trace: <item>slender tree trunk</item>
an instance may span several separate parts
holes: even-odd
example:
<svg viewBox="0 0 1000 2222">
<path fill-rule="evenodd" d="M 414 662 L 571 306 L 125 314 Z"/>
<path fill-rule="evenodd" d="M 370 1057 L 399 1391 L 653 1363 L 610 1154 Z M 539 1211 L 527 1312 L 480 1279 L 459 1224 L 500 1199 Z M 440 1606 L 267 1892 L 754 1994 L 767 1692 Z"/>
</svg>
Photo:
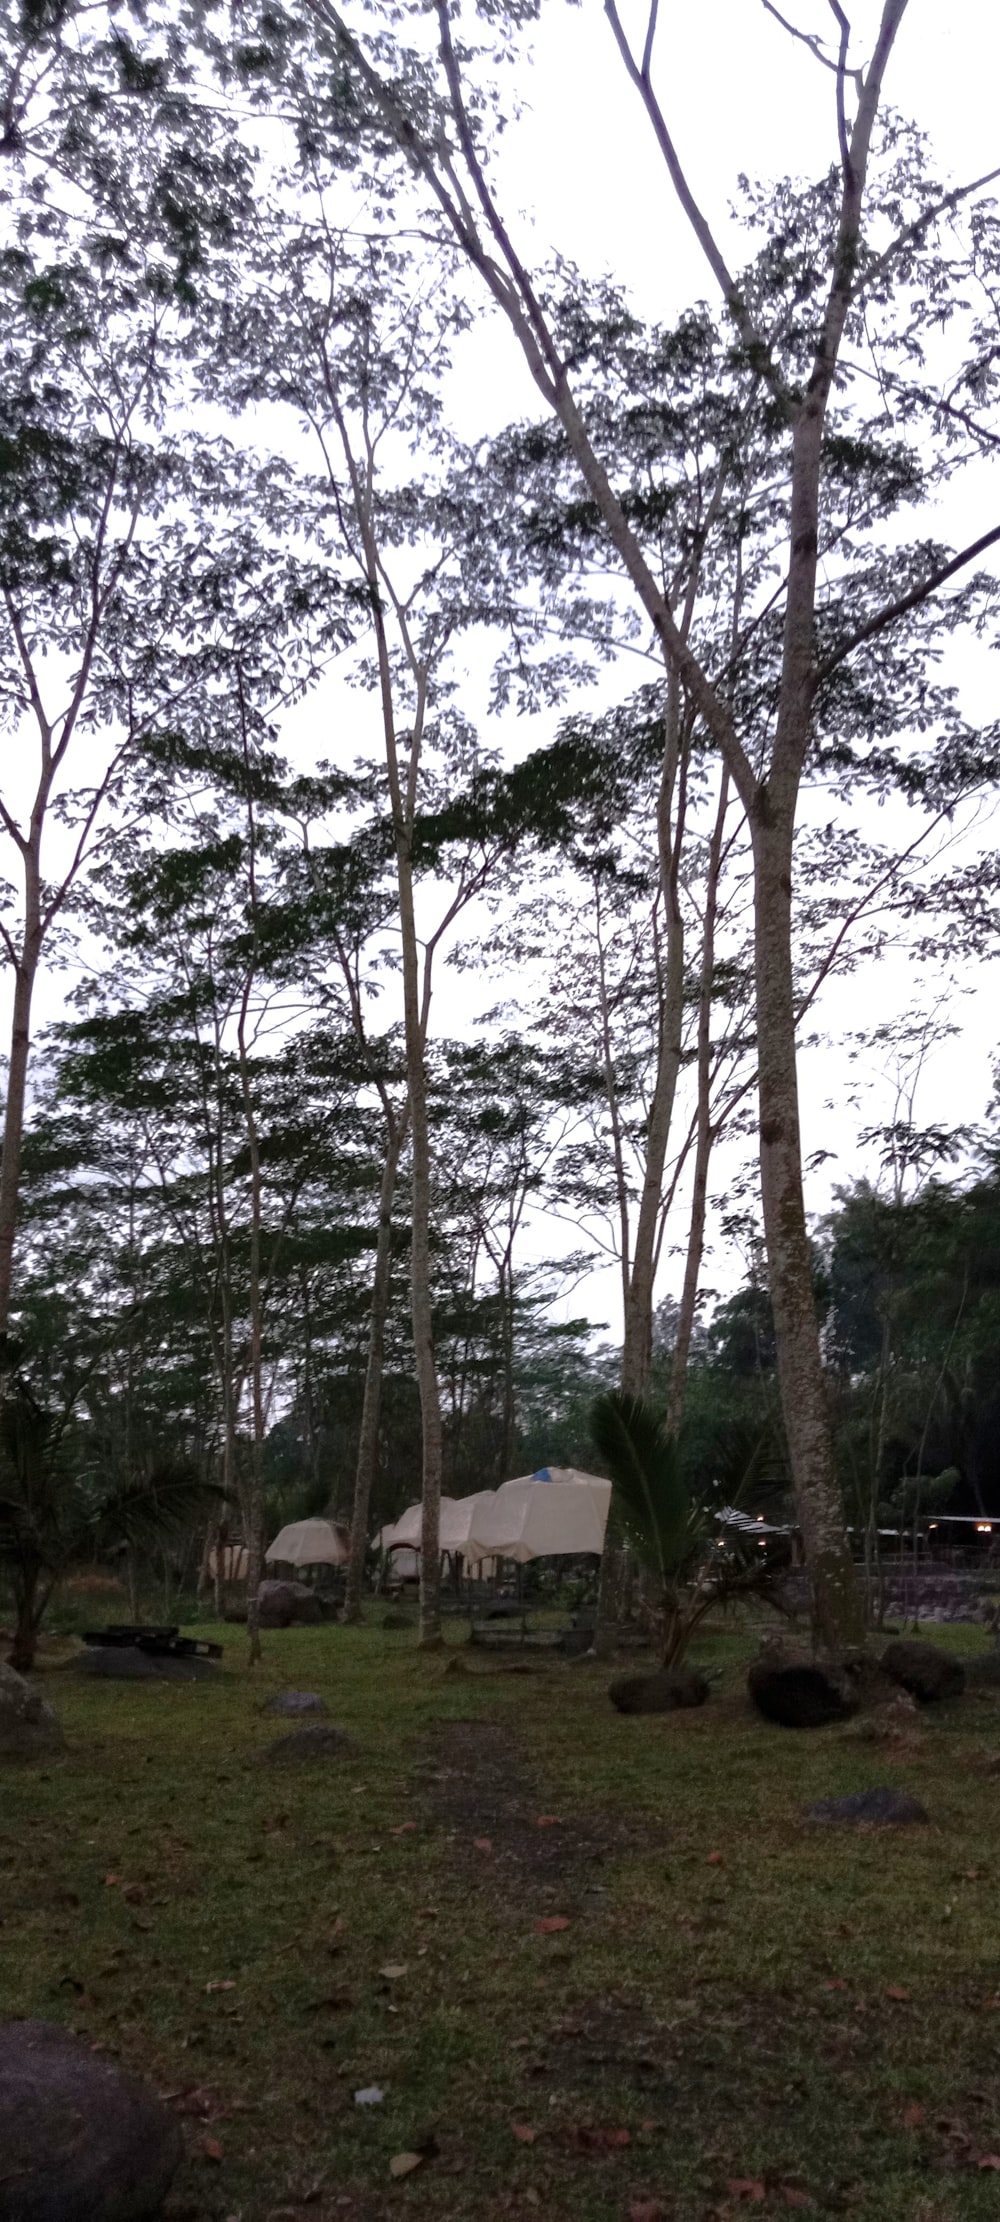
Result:
<svg viewBox="0 0 1000 2222">
<path fill-rule="evenodd" d="M 601 1027 L 601 1049 L 605 1088 L 610 1120 L 619 1229 L 620 1266 L 623 1318 L 628 1316 L 631 1269 L 630 1201 L 616 1069 L 612 1043 L 610 998 L 608 993 L 602 925 L 600 884 L 598 882 L 595 901 L 596 917 L 595 921 L 598 963 L 598 990 Z"/>
<path fill-rule="evenodd" d="M 647 1125 L 644 1179 L 637 1221 L 625 1317 L 622 1368 L 622 1388 L 640 1396 L 647 1392 L 652 1358 L 653 1295 L 658 1226 L 663 1193 L 664 1173 L 680 1067 L 684 980 L 684 928 L 675 880 L 666 892 L 667 952 L 659 1023 L 656 1072 Z"/>
<path fill-rule="evenodd" d="M 17 1230 L 23 1134 L 30 1041 L 31 1006 L 41 943 L 37 917 L 27 932 L 15 976 L 2 1151 L 0 1158 L 0 1374 L 3 1370 L 3 1351 L 8 1330 L 13 1288 L 14 1250 Z M 37 870 L 33 876 L 37 890 Z"/>
<path fill-rule="evenodd" d="M 729 774 L 723 766 L 716 815 L 709 847 L 699 989 L 697 1052 L 697 1123 L 688 1242 L 672 1364 L 666 1423 L 671 1433 L 677 1433 L 681 1419 L 704 1247 L 709 1168 L 714 1136 L 711 1124 L 711 1026 L 715 938 L 725 821 L 729 803 Z"/>
<path fill-rule="evenodd" d="M 355 1480 L 344 1615 L 345 1621 L 353 1624 L 361 1620 L 364 1572 L 367 1549 L 369 1509 L 377 1456 L 386 1321 L 390 1291 L 392 1256 L 392 1215 L 400 1152 L 405 1129 L 405 1113 L 389 1129 L 380 1190 L 375 1265 L 372 1291 L 367 1365 Z"/>
<path fill-rule="evenodd" d="M 797 1083 L 795 1010 L 790 931 L 792 847 L 792 822 L 764 824 L 758 819 L 753 826 L 757 889 L 755 951 L 758 1042 L 761 1188 L 783 1413 L 811 1590 L 814 1641 L 831 1652 L 864 1640 L 864 1612 L 844 1523 L 841 1496 L 835 1466 L 813 1291 L 813 1264 L 804 1208 Z"/>
<path fill-rule="evenodd" d="M 684 922 L 679 900 L 678 873 L 684 814 L 683 793 L 674 826 L 673 803 L 679 760 L 679 689 L 675 674 L 669 673 L 665 744 L 657 816 L 660 880 L 666 923 L 667 950 L 659 1012 L 656 1071 L 647 1127 L 644 1177 L 631 1264 L 627 1275 L 621 1379 L 622 1389 L 639 1396 L 647 1392 L 652 1358 L 652 1323 L 656 1246 L 664 1173 L 680 1066 L 684 976 Z M 607 1524 L 599 1578 L 594 1650 L 600 1659 L 612 1656 L 626 1588 L 625 1550 L 612 1503 Z"/>
<path fill-rule="evenodd" d="M 417 947 L 408 846 L 399 854 L 400 908 L 404 957 L 404 989 L 411 1128 L 412 1201 L 411 1224 L 411 1303 L 417 1379 L 420 1398 L 423 1460 L 420 1595 L 420 1638 L 422 1646 L 434 1648 L 442 1641 L 440 1613 L 440 1507 L 442 1464 L 442 1420 L 433 1334 L 430 1264 L 431 1159 L 426 1084 L 425 1050 L 418 1003 Z"/>
<path fill-rule="evenodd" d="M 20 1578 L 15 1585 L 16 1618 L 9 1663 L 15 1671 L 23 1674 L 31 1672 L 35 1663 L 38 1635 L 47 1594 L 39 1603 L 38 1592 L 42 1569 L 35 1567 L 26 1571 L 22 1569 Z"/>
<path fill-rule="evenodd" d="M 265 1422 L 262 1369 L 262 1303 L 261 1270 L 262 1196 L 259 1136 L 252 1098 L 244 1035 L 246 999 L 240 1022 L 240 1056 L 241 1082 L 248 1139 L 251 1180 L 251 1228 L 249 1288 L 250 1322 L 251 1470 L 249 1501 L 248 1570 L 248 1621 L 249 1665 L 257 1663 L 261 1656 L 259 1625 L 259 1590 L 263 1567 L 265 1516 L 263 1465 Z"/>
</svg>

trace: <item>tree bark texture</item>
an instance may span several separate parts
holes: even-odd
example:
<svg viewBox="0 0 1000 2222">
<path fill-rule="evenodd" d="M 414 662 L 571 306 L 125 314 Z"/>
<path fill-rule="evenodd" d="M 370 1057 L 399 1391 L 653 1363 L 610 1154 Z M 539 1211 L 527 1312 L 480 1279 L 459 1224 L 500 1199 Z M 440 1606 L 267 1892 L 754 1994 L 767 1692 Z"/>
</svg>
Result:
<svg viewBox="0 0 1000 2222">
<path fill-rule="evenodd" d="M 14 1253 L 17 1228 L 27 1075 L 29 1062 L 31 1006 L 41 938 L 35 930 L 27 934 L 15 978 L 0 1176 L 0 1376 L 5 1369 L 3 1353 L 8 1332 L 13 1290 Z"/>
<path fill-rule="evenodd" d="M 761 1190 L 783 1414 L 811 1591 L 814 1639 L 831 1652 L 864 1639 L 863 1603 L 846 1532 L 836 1470 L 814 1302 L 812 1256 L 804 1208 L 797 1082 L 795 1008 L 790 936 L 792 827 L 753 828 L 757 880 L 755 935 Z"/>
<path fill-rule="evenodd" d="M 361 1620 L 370 1502 L 376 1467 L 385 1340 L 392 1262 L 392 1215 L 404 1125 L 400 1117 L 388 1133 L 380 1190 L 375 1262 L 371 1299 L 368 1354 L 355 1479 L 344 1614 L 345 1621 L 354 1624 Z"/>
<path fill-rule="evenodd" d="M 671 1373 L 666 1422 L 671 1434 L 677 1434 L 683 1414 L 684 1396 L 704 1249 L 709 1169 L 714 1137 L 711 1122 L 711 1027 L 715 940 L 724 833 L 730 790 L 728 774 L 723 767 L 716 816 L 710 843 L 706 887 L 698 1002 L 696 1134 L 688 1240 Z"/>
</svg>

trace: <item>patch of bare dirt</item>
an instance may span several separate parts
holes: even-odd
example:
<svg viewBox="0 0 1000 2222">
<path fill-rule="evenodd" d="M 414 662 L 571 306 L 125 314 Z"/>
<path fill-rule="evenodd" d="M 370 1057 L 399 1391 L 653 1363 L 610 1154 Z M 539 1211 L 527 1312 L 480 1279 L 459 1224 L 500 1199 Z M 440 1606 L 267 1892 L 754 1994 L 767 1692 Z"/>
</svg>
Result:
<svg viewBox="0 0 1000 2222">
<path fill-rule="evenodd" d="M 525 1882 L 553 1888 L 571 1884 L 600 1896 L 599 1871 L 604 1862 L 649 1843 L 652 1832 L 608 1811 L 583 1816 L 554 1809 L 536 1786 L 525 1763 L 516 1735 L 506 1725 L 474 1718 L 439 1723 L 431 1736 L 427 1763 L 415 1780 L 431 1818 L 452 1837 L 454 1854 L 470 1879 L 493 1893 L 520 1890 Z"/>
</svg>

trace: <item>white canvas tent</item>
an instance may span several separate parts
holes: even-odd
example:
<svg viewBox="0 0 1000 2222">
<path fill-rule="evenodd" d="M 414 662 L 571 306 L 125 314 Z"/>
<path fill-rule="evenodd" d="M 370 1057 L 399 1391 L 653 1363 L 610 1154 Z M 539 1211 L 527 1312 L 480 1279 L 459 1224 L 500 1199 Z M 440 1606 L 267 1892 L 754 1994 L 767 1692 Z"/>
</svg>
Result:
<svg viewBox="0 0 1000 2222">
<path fill-rule="evenodd" d="M 493 1501 L 493 1492 L 478 1492 L 460 1500 L 442 1495 L 440 1506 L 440 1549 L 465 1555 L 472 1522 L 481 1508 Z M 403 1549 L 419 1551 L 422 1543 L 422 1506 L 418 1503 L 407 1508 L 398 1521 L 382 1529 L 380 1539 L 382 1549 L 397 1554 Z"/>
<path fill-rule="evenodd" d="M 549 1555 L 602 1554 L 611 1495 L 611 1482 L 573 1469 L 552 1468 L 507 1482 L 491 1497 L 481 1500 L 481 1508 L 474 1517 L 465 1551 L 466 1560 L 472 1564 L 486 1557 L 507 1558 L 522 1562 Z"/>
<path fill-rule="evenodd" d="M 345 1564 L 349 1556 L 349 1541 L 346 1531 L 336 1523 L 318 1518 L 287 1524 L 279 1533 L 264 1554 L 266 1561 L 302 1567 L 321 1565 L 339 1566 Z"/>
</svg>

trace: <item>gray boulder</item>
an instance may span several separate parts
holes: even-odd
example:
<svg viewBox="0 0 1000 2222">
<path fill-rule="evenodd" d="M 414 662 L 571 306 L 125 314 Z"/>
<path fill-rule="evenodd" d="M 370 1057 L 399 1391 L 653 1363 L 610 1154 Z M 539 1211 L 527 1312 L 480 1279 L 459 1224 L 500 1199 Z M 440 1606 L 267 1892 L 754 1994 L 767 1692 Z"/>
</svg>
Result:
<svg viewBox="0 0 1000 2222">
<path fill-rule="evenodd" d="M 880 1663 L 882 1672 L 899 1684 L 922 1704 L 962 1695 L 965 1687 L 965 1672 L 960 1659 L 932 1645 L 909 1639 L 891 1642 L 882 1654 Z"/>
<path fill-rule="evenodd" d="M 325 1713 L 326 1709 L 325 1701 L 318 1693 L 299 1691 L 284 1691 L 276 1694 L 270 1698 L 264 1708 L 266 1713 L 292 1716 L 311 1713 Z"/>
<path fill-rule="evenodd" d="M 260 1583 L 258 1591 L 259 1624 L 262 1629 L 282 1629 L 290 1626 L 321 1623 L 325 1617 L 319 1601 L 314 1592 L 305 1584 L 292 1581 L 266 1580 Z"/>
<path fill-rule="evenodd" d="M 0 1760 L 45 1758 L 61 1752 L 65 1748 L 62 1728 L 52 1707 L 22 1677 L 6 1664 L 0 1664 Z"/>
<path fill-rule="evenodd" d="M 619 1712 L 627 1714 L 649 1714 L 669 1712 L 676 1709 L 697 1707 L 705 1703 L 709 1695 L 709 1685 L 703 1676 L 694 1669 L 681 1667 L 674 1669 L 664 1669 L 651 1675 L 622 1677 L 611 1684 L 608 1692 L 611 1702 Z"/>
<path fill-rule="evenodd" d="M 926 1824 L 929 1819 L 928 1812 L 920 1801 L 907 1793 L 890 1787 L 875 1787 L 870 1789 L 838 1797 L 819 1800 L 807 1809 L 807 1818 L 825 1824 L 895 1826 Z"/>
<path fill-rule="evenodd" d="M 848 1718 L 858 1709 L 859 1693 L 855 1678 L 836 1663 L 777 1655 L 760 1658 L 751 1665 L 747 1677 L 750 1696 L 763 1717 L 780 1725 L 798 1728 L 812 1728 Z"/>
<path fill-rule="evenodd" d="M 331 1725 L 319 1723 L 300 1728 L 268 1745 L 260 1756 L 265 1764 L 307 1764 L 329 1759 L 347 1756 L 358 1750 L 354 1740 L 345 1732 Z"/>
<path fill-rule="evenodd" d="M 27 2020 L 0 2023 L 0 2222 L 149 2222 L 158 2214 L 184 2151 L 179 2127 L 145 2085 L 60 2026 Z"/>
</svg>

